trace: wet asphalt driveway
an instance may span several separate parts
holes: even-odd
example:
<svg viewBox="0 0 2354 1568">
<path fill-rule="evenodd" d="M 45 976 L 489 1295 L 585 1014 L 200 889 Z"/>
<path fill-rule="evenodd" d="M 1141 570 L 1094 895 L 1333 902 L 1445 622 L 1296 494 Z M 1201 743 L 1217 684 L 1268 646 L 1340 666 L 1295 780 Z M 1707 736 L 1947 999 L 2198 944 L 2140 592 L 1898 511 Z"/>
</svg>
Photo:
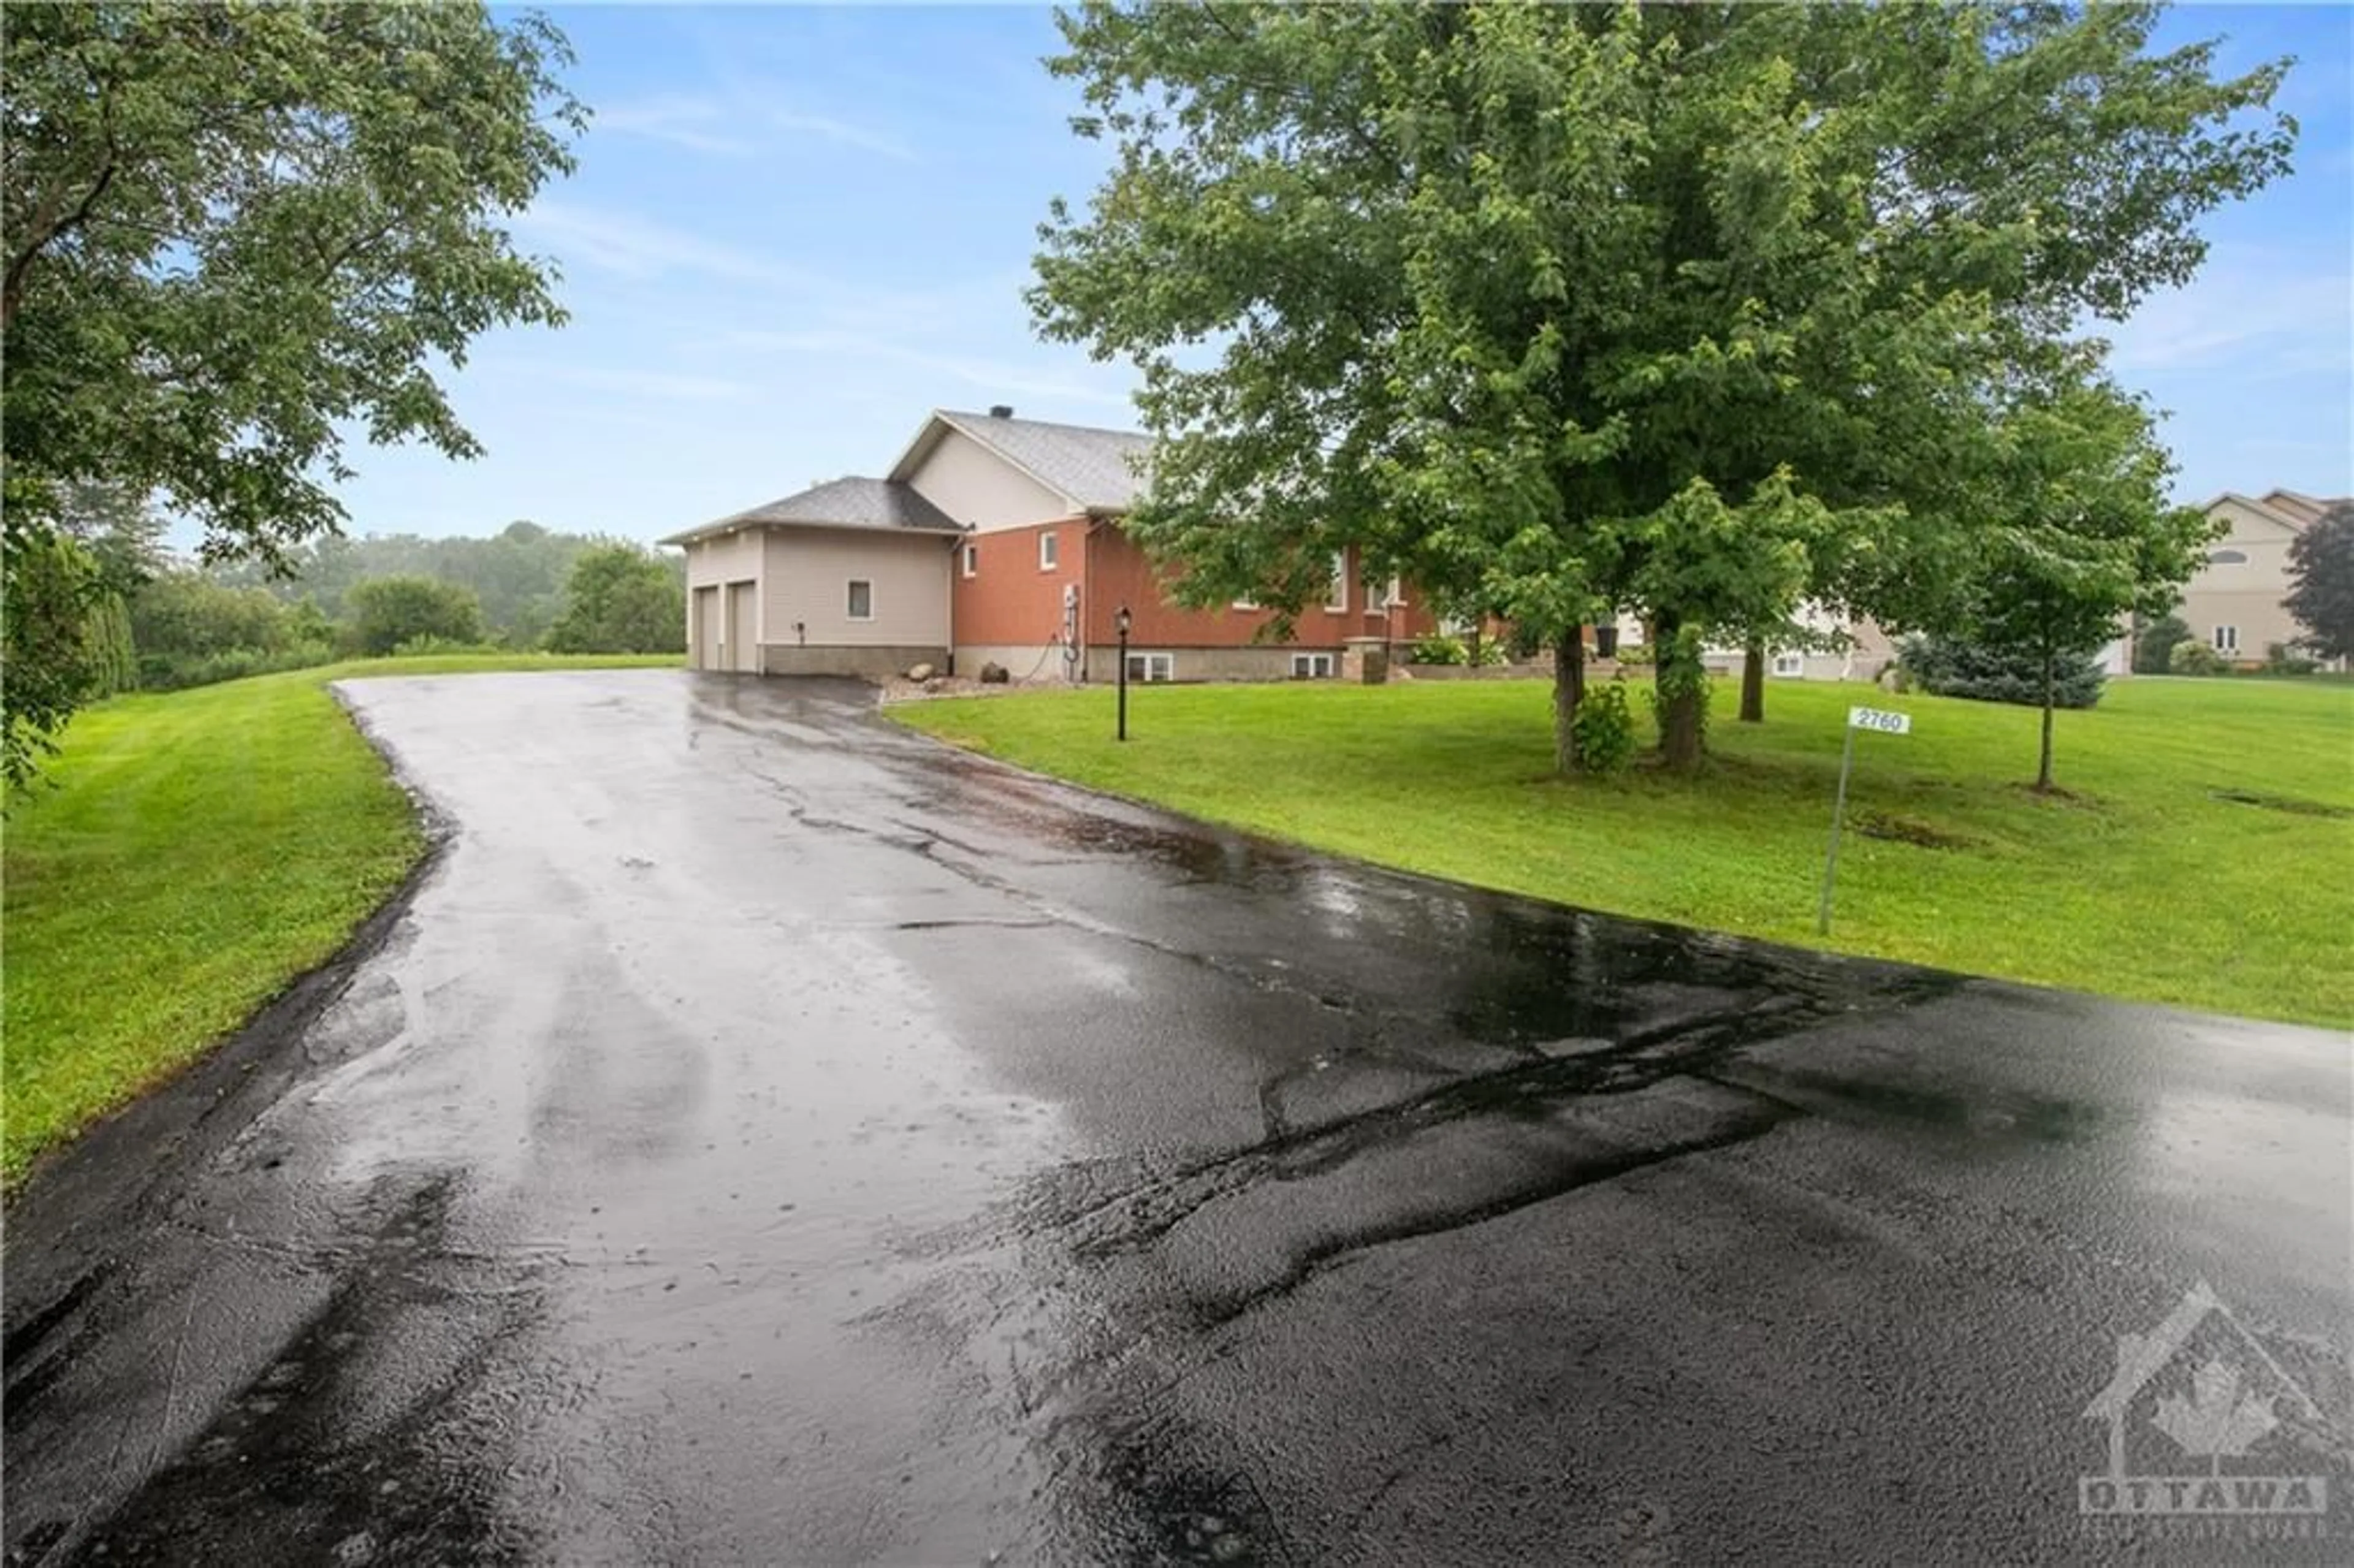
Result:
<svg viewBox="0 0 2354 1568">
<path fill-rule="evenodd" d="M 2347 1040 L 1792 953 L 1392 876 L 1114 805 L 946 750 L 877 721 L 859 688 L 638 672 L 363 682 L 344 695 L 448 825 L 448 844 L 407 906 L 218 1057 L 52 1164 L 8 1214 L 5 1539 L 10 1561 L 727 1563 L 1766 1563 L 2081 1560 L 2111 1554 L 2341 1562 L 2349 1548 L 2349 1053 Z M 2178 1483 L 2172 1515 L 2083 1517 L 2079 1478 L 2311 1478 L 2320 1511 L 2220 1512 Z M 2117 1425 L 2092 1407 L 2124 1365 Z"/>
</svg>

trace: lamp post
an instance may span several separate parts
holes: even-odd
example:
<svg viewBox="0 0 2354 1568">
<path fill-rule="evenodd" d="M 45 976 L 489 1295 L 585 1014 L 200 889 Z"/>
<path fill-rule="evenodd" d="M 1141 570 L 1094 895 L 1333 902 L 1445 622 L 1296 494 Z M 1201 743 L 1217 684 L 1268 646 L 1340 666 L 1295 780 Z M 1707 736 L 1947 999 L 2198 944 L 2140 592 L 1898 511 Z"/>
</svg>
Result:
<svg viewBox="0 0 2354 1568">
<path fill-rule="evenodd" d="M 1118 645 L 1117 699 L 1117 739 L 1122 743 L 1128 738 L 1127 726 L 1128 646 L 1131 624 L 1130 610 L 1123 603 L 1115 613 L 1115 627 Z"/>
</svg>

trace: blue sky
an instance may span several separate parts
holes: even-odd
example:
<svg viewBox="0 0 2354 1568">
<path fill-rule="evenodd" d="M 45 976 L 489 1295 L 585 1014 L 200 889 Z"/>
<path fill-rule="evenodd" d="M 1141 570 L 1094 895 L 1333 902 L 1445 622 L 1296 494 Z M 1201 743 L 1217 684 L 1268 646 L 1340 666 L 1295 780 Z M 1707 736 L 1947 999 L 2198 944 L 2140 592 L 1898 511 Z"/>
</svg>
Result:
<svg viewBox="0 0 2354 1568">
<path fill-rule="evenodd" d="M 1067 132 L 1074 95 L 1037 63 L 1059 40 L 1044 7 L 557 7 L 553 12 L 578 51 L 574 90 L 597 111 L 574 177 L 553 187 L 514 228 L 524 247 L 560 263 L 568 327 L 488 336 L 450 383 L 459 412 L 490 449 L 482 460 L 453 464 L 427 450 L 358 448 L 345 496 L 353 533 L 486 534 L 521 516 L 557 527 L 650 539 L 847 472 L 882 472 L 930 408 L 1013 404 L 1025 416 L 1129 425 L 1127 372 L 1033 338 L 1022 298 L 1038 222 L 1054 195 L 1081 199 L 1096 184 L 1103 152 Z M 2214 246 L 2202 277 L 2111 330 L 2119 376 L 2168 410 L 2182 500 L 2282 484 L 2324 494 L 2354 493 L 2354 13 L 2344 8 L 2183 6 L 2166 22 L 2167 42 L 2223 33 L 2230 69 L 2283 53 L 2301 57 L 2283 100 L 2303 126 L 2296 175 L 2206 224 Z"/>
</svg>

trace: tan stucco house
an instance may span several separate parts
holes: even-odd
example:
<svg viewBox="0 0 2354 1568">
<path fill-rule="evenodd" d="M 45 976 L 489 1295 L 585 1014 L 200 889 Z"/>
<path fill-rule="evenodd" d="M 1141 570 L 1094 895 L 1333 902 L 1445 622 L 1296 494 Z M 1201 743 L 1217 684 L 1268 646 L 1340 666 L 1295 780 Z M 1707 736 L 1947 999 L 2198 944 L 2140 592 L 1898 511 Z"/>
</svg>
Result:
<svg viewBox="0 0 2354 1568">
<path fill-rule="evenodd" d="M 2306 634 L 2283 604 L 2289 588 L 2288 548 L 2293 541 L 2333 506 L 2346 503 L 2277 488 L 2257 497 L 2226 492 L 2202 509 L 2225 529 L 2209 546 L 2207 564 L 2186 584 L 2178 613 L 2195 635 L 2233 663 L 2253 666 L 2264 662 L 2269 643 L 2295 644 Z"/>
</svg>

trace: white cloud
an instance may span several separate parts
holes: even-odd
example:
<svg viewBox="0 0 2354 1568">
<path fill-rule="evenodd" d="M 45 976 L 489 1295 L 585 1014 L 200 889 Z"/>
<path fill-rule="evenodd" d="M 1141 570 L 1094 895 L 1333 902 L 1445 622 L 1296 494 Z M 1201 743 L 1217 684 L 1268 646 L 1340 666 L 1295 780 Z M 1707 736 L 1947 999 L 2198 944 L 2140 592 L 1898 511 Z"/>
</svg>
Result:
<svg viewBox="0 0 2354 1568">
<path fill-rule="evenodd" d="M 757 396 L 757 389 L 745 382 L 720 377 L 660 371 L 586 366 L 536 366 L 525 367 L 535 377 L 552 379 L 595 390 L 608 391 L 666 401 L 729 401 Z"/>
<path fill-rule="evenodd" d="M 636 103 L 597 111 L 590 129 L 635 136 L 716 155 L 744 156 L 755 149 L 734 127 L 726 107 L 716 101 L 683 95 L 665 95 Z"/>
<path fill-rule="evenodd" d="M 903 143 L 885 134 L 831 116 L 770 107 L 762 113 L 768 124 L 786 132 L 809 134 L 846 146 L 854 147 L 901 162 L 917 163 L 917 154 Z"/>
<path fill-rule="evenodd" d="M 1079 379 L 1005 360 L 920 349 L 843 332 L 753 332 L 732 334 L 731 341 L 739 346 L 778 353 L 847 358 L 856 356 L 885 359 L 954 379 L 997 395 L 1028 397 L 1123 408 L 1131 406 L 1126 390 L 1099 381 Z"/>
<path fill-rule="evenodd" d="M 642 138 L 718 156 L 747 157 L 778 137 L 808 136 L 906 163 L 917 162 L 917 154 L 902 141 L 880 130 L 837 116 L 789 106 L 786 93 L 768 85 L 730 79 L 714 94 L 669 93 L 595 111 L 590 130 Z"/>
<path fill-rule="evenodd" d="M 684 272 L 739 281 L 808 286 L 813 280 L 801 270 L 727 244 L 627 213 L 576 206 L 544 198 L 516 218 L 515 227 L 528 240 L 551 248 L 559 261 L 572 261 L 633 279 L 651 279 Z"/>
<path fill-rule="evenodd" d="M 2112 364 L 2126 374 L 2204 370 L 2253 378 L 2316 371 L 2354 372 L 2354 352 L 2348 347 L 2354 332 L 2354 278 L 2344 271 L 2295 271 L 2287 265 L 2264 266 L 2255 257 L 2242 257 L 2202 274 L 2189 286 L 2151 299 L 2126 322 L 2099 330 L 2113 344 Z"/>
</svg>

